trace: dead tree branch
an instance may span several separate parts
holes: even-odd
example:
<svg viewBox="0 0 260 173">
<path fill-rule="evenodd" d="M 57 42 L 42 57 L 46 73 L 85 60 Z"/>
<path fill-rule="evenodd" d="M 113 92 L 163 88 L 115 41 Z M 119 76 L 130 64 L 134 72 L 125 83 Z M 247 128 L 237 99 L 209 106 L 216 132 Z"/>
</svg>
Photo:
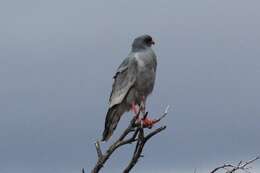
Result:
<svg viewBox="0 0 260 173">
<path fill-rule="evenodd" d="M 249 172 L 248 170 L 251 168 L 249 167 L 248 166 L 257 160 L 260 159 L 260 156 L 258 156 L 253 159 L 246 162 L 241 161 L 236 165 L 229 164 L 225 164 L 214 169 L 209 173 L 215 173 L 219 171 L 224 169 L 226 172 L 227 173 L 234 173 L 240 170 L 240 171 Z"/>
<path fill-rule="evenodd" d="M 162 131 L 166 129 L 166 126 L 164 126 L 160 127 L 153 131 L 149 133 L 145 136 L 144 133 L 144 129 L 147 128 L 152 128 L 150 127 L 143 127 L 141 123 L 137 123 L 137 116 L 134 116 L 127 128 L 126 128 L 120 136 L 113 144 L 109 146 L 107 150 L 103 153 L 102 152 L 99 141 L 96 141 L 95 146 L 97 153 L 98 159 L 95 166 L 94 167 L 91 172 L 92 173 L 98 173 L 115 150 L 127 144 L 131 144 L 134 142 L 136 142 L 135 152 L 134 152 L 131 160 L 126 168 L 125 167 L 124 173 L 128 173 L 136 164 L 138 160 L 142 155 L 143 148 L 146 142 L 151 138 Z M 168 112 L 169 107 L 168 105 L 162 116 L 155 120 L 155 124 L 159 122 L 166 116 Z M 138 115 L 141 114 L 139 110 Z M 127 136 L 131 136 L 129 137 L 127 139 Z"/>
<path fill-rule="evenodd" d="M 159 133 L 165 129 L 166 129 L 166 126 L 161 126 L 163 127 L 158 128 L 152 132 L 151 131 L 148 135 L 144 136 L 144 130 L 145 129 L 141 128 L 140 127 L 139 134 L 136 145 L 135 150 L 133 154 L 132 158 L 128 165 L 123 172 L 124 173 L 129 173 L 131 169 L 135 166 L 138 161 L 139 158 L 142 157 L 143 157 L 142 154 L 143 149 L 146 143 L 150 138 Z"/>
</svg>

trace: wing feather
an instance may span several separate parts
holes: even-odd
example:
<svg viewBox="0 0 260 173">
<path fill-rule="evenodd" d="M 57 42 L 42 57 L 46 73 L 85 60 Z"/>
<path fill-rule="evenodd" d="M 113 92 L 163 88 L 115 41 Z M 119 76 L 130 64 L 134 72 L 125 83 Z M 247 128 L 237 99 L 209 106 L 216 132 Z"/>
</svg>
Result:
<svg viewBox="0 0 260 173">
<path fill-rule="evenodd" d="M 114 77 L 114 82 L 112 88 L 112 90 L 109 101 L 109 108 L 110 108 L 115 105 L 121 103 L 131 87 L 132 87 L 136 80 L 137 72 L 137 62 L 135 58 L 133 57 L 129 57 L 125 59 L 119 67 Z"/>
</svg>

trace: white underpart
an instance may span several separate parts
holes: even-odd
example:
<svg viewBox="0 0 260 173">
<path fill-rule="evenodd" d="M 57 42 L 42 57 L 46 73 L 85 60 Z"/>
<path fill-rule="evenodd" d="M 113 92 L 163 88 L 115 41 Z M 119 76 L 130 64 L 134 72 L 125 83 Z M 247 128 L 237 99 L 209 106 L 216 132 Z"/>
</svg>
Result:
<svg viewBox="0 0 260 173">
<path fill-rule="evenodd" d="M 142 67 L 146 64 L 144 62 L 140 57 L 140 53 L 136 53 L 135 56 L 136 59 L 139 66 Z"/>
</svg>

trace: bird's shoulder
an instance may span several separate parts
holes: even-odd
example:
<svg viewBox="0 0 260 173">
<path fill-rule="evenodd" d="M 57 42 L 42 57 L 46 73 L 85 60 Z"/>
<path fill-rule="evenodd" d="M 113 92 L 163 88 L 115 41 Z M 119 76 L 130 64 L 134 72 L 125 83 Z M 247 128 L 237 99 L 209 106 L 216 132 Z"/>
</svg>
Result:
<svg viewBox="0 0 260 173">
<path fill-rule="evenodd" d="M 123 61 L 119 66 L 114 76 L 114 80 L 112 88 L 112 90 L 109 101 L 109 107 L 111 107 L 122 102 L 122 101 L 128 92 L 129 90 L 133 85 L 135 83 L 137 71 L 137 62 L 135 58 L 130 54 L 129 55 L 129 56 L 123 60 Z"/>
<path fill-rule="evenodd" d="M 122 62 L 117 69 L 115 75 L 113 76 L 114 80 L 120 73 L 126 72 L 125 71 L 129 70 L 129 68 L 131 68 L 130 71 L 134 69 L 137 64 L 137 61 L 134 55 L 135 54 L 130 53 Z"/>
</svg>

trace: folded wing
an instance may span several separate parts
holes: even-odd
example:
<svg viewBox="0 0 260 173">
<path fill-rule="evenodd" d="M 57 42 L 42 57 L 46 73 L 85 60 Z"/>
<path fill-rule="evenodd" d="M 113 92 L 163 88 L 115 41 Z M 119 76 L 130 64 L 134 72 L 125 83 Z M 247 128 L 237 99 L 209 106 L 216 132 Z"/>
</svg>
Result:
<svg viewBox="0 0 260 173">
<path fill-rule="evenodd" d="M 106 117 L 105 124 L 105 128 L 103 132 L 103 141 L 107 141 L 111 136 L 117 125 L 123 113 L 128 109 L 126 105 L 123 102 L 129 91 L 134 84 L 136 80 L 137 76 L 137 62 L 135 58 L 133 57 L 127 57 L 122 63 L 119 67 L 114 77 L 114 82 L 112 88 L 112 90 L 109 101 L 109 108 Z"/>
</svg>

